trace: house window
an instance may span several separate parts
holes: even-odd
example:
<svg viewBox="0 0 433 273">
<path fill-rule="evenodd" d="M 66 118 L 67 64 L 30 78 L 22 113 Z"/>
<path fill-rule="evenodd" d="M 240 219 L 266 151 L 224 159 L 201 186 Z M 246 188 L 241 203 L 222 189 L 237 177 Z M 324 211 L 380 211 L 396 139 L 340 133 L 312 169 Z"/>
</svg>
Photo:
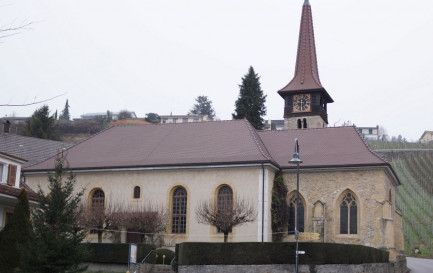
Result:
<svg viewBox="0 0 433 273">
<path fill-rule="evenodd" d="M 220 212 L 226 210 L 231 210 L 233 207 L 233 193 L 232 189 L 228 186 L 224 186 L 220 188 L 218 192 L 217 202 L 218 212 Z M 223 232 L 219 229 L 216 231 L 219 233 Z M 231 230 L 228 232 L 232 232 Z"/>
<path fill-rule="evenodd" d="M 133 197 L 135 199 L 139 199 L 140 197 L 140 192 L 141 194 L 140 190 L 141 190 L 139 186 L 135 186 L 134 188 Z"/>
<path fill-rule="evenodd" d="M 92 197 L 92 207 L 93 209 L 100 208 L 104 208 L 105 199 L 105 195 L 104 193 L 101 189 L 97 189 L 93 192 Z"/>
<path fill-rule="evenodd" d="M 186 223 L 187 201 L 187 194 L 186 190 L 182 187 L 178 187 L 174 192 L 173 194 L 172 203 L 172 233 L 176 234 L 182 233 L 186 233 Z"/>
<path fill-rule="evenodd" d="M 297 128 L 300 129 L 302 128 L 302 122 L 299 118 L 297 121 Z"/>
<path fill-rule="evenodd" d="M 224 186 L 220 188 L 218 192 L 218 210 L 220 211 L 226 209 L 231 209 L 233 205 L 233 194 L 232 189 L 228 186 Z"/>
<path fill-rule="evenodd" d="M 188 118 L 183 118 L 183 123 L 187 123 L 188 122 Z"/>
<path fill-rule="evenodd" d="M 173 118 L 173 123 L 177 123 L 178 119 L 179 118 Z"/>
<path fill-rule="evenodd" d="M 295 231 L 296 211 L 296 191 L 289 200 L 289 206 L 288 204 L 289 210 L 288 233 L 292 235 Z M 299 202 L 298 215 L 299 219 L 298 224 L 298 231 L 300 232 L 304 232 L 304 205 L 301 198 L 300 198 Z"/>
<path fill-rule="evenodd" d="M 4 182 L 3 179 L 3 172 L 4 164 L 0 164 L 0 183 L 3 182 Z"/>
<path fill-rule="evenodd" d="M 340 234 L 357 234 L 357 226 L 358 220 L 357 207 L 357 203 L 355 198 L 351 192 L 347 192 L 342 200 L 342 201 L 340 205 Z"/>
<path fill-rule="evenodd" d="M 194 122 L 199 122 L 199 119 L 198 118 L 194 118 L 193 121 Z"/>
<path fill-rule="evenodd" d="M 168 119 L 167 118 L 163 118 L 162 121 L 163 125 L 164 124 L 168 122 Z"/>
<path fill-rule="evenodd" d="M 307 121 L 305 117 L 303 120 L 303 128 L 305 128 L 306 130 L 307 126 Z"/>
<path fill-rule="evenodd" d="M 17 166 L 12 164 L 9 164 L 8 169 L 8 175 L 7 184 L 10 186 L 15 186 L 17 170 Z"/>
</svg>

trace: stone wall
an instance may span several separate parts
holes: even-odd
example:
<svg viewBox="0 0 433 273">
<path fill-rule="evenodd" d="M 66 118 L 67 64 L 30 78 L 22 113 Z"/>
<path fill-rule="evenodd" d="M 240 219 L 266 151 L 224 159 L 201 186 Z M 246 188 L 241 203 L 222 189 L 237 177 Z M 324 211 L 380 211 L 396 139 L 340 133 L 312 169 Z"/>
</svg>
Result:
<svg viewBox="0 0 433 273">
<path fill-rule="evenodd" d="M 299 273 L 312 273 L 310 272 L 319 273 L 345 273 L 349 272 L 354 273 L 364 273 L 368 272 L 381 273 L 405 273 L 409 272 L 406 265 L 406 259 L 395 262 L 387 263 L 352 265 L 299 265 Z M 193 266 L 179 266 L 179 273 L 230 273 L 234 272 L 239 273 L 284 273 L 295 272 L 295 265 L 195 265 Z"/>
<path fill-rule="evenodd" d="M 395 260 L 397 255 L 402 248 L 403 244 L 401 215 L 395 209 L 395 186 L 387 174 L 385 169 L 375 168 L 364 168 L 341 170 L 305 170 L 301 168 L 300 179 L 300 196 L 304 205 L 305 233 L 321 233 L 320 241 L 330 243 L 343 243 L 356 244 L 386 249 L 390 252 L 390 260 Z M 342 197 L 347 192 L 351 192 L 357 203 L 358 217 L 357 234 L 340 234 L 340 205 Z M 284 172 L 284 179 L 288 188 L 289 197 L 296 192 L 296 172 Z M 284 241 L 294 241 L 294 236 L 285 235 Z"/>
</svg>

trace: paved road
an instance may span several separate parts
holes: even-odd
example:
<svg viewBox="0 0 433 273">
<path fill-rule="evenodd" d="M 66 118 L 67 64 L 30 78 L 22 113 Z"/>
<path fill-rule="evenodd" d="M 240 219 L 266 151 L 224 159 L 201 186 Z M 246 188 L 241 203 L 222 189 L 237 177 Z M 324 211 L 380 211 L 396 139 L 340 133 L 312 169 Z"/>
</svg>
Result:
<svg viewBox="0 0 433 273">
<path fill-rule="evenodd" d="M 407 257 L 407 265 L 410 270 L 411 268 L 411 273 L 432 273 L 433 271 L 433 260 L 431 259 L 427 259 L 415 258 Z"/>
</svg>

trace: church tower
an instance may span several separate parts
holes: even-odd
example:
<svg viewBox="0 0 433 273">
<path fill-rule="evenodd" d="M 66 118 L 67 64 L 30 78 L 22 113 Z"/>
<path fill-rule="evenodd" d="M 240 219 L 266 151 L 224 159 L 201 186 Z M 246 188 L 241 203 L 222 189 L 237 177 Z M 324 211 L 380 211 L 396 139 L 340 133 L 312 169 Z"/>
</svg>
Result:
<svg viewBox="0 0 433 273">
<path fill-rule="evenodd" d="M 297 57 L 294 78 L 285 87 L 277 92 L 284 100 L 285 106 L 284 111 L 285 129 L 318 128 L 326 127 L 328 123 L 327 110 L 327 104 L 333 102 L 333 100 L 322 85 L 319 78 L 314 35 L 312 15 L 309 0 L 305 0 L 303 5 L 298 46 Z"/>
</svg>

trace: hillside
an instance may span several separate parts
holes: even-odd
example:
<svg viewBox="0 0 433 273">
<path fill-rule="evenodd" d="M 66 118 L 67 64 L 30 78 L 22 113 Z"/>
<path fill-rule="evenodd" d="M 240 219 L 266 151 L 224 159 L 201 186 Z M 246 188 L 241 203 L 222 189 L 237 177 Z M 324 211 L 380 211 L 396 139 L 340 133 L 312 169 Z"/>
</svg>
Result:
<svg viewBox="0 0 433 273">
<path fill-rule="evenodd" d="M 396 201 L 397 209 L 403 213 L 403 226 L 405 238 L 405 249 L 408 254 L 412 254 L 415 247 L 419 247 L 422 255 L 429 256 L 433 254 L 433 144 L 429 144 L 397 142 L 371 141 L 369 144 L 373 150 L 384 157 L 393 167 L 402 184 L 397 190 L 396 195 Z"/>
</svg>

